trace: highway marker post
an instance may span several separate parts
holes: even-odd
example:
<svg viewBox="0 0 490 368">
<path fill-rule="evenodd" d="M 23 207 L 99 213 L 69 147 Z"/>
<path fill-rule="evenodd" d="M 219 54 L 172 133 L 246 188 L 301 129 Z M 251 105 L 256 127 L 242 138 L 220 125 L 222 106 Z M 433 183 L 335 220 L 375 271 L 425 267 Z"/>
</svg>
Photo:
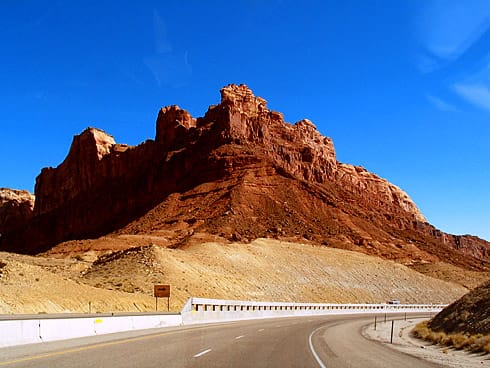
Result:
<svg viewBox="0 0 490 368">
<path fill-rule="evenodd" d="M 163 297 L 163 298 L 167 298 L 167 302 L 168 312 L 169 310 L 170 302 L 169 304 L 170 297 L 170 292 L 171 288 L 170 285 L 154 285 L 155 308 L 156 311 L 158 311 L 158 298 Z"/>
<path fill-rule="evenodd" d="M 394 323 L 394 318 L 391 322 L 391 333 L 390 344 L 393 344 L 393 339 Z"/>
</svg>

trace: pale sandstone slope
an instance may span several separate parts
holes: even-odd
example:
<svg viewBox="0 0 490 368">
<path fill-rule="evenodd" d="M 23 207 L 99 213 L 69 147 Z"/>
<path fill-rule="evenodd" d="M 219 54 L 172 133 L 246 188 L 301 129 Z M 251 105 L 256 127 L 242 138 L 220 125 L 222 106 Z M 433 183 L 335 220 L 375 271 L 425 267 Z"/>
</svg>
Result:
<svg viewBox="0 0 490 368">
<path fill-rule="evenodd" d="M 450 303 L 468 291 L 461 286 L 428 277 L 397 263 L 354 252 L 304 244 L 298 244 L 266 239 L 258 239 L 249 244 L 207 242 L 186 247 L 182 249 L 171 249 L 150 245 L 108 253 L 91 262 L 96 257 L 93 251 L 78 254 L 75 258 L 65 258 L 61 253 L 56 258 L 21 256 L 0 252 L 0 262 L 7 264 L 1 269 L 0 282 L 0 313 L 71 312 L 86 312 L 91 300 L 94 310 L 104 312 L 123 310 L 130 311 L 153 310 L 152 288 L 154 283 L 167 283 L 172 285 L 171 309 L 178 311 L 189 296 L 231 299 L 339 303 L 382 303 L 395 297 L 405 303 Z"/>
</svg>

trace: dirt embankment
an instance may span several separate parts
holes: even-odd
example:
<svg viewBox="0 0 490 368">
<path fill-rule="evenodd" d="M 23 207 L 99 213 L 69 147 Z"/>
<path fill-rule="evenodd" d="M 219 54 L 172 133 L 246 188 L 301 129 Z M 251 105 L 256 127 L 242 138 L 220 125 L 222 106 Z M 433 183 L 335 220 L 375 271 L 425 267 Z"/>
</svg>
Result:
<svg viewBox="0 0 490 368">
<path fill-rule="evenodd" d="M 490 279 L 487 282 L 465 295 L 457 301 L 452 304 L 439 313 L 429 324 L 430 328 L 435 331 L 442 331 L 449 334 L 460 333 L 471 335 L 479 334 L 490 335 Z"/>
<path fill-rule="evenodd" d="M 397 263 L 355 252 L 305 244 L 299 244 L 267 239 L 258 239 L 249 244 L 214 242 L 197 242 L 184 248 L 170 249 L 155 245 L 157 238 L 145 239 L 146 246 L 131 247 L 143 239 L 123 237 L 106 237 L 97 240 L 71 243 L 54 249 L 51 253 L 33 257 L 0 252 L 0 313 L 83 312 L 87 312 L 90 301 L 92 311 L 104 312 L 117 311 L 150 311 L 154 309 L 153 284 L 166 283 L 172 285 L 171 310 L 179 310 L 189 296 L 234 299 L 306 302 L 360 303 L 382 303 L 395 297 L 405 303 L 449 303 L 463 295 L 468 290 L 460 285 L 426 276 Z M 117 243 L 120 251 L 113 251 Z"/>
</svg>

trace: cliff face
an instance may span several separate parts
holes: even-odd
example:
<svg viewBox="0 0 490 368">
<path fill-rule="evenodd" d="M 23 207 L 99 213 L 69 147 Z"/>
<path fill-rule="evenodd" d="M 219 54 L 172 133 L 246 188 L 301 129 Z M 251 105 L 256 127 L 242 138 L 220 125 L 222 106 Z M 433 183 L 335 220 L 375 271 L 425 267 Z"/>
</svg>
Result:
<svg viewBox="0 0 490 368">
<path fill-rule="evenodd" d="M 36 201 L 34 211 L 35 215 L 42 215 L 60 207 L 64 203 L 68 202 L 74 198 L 79 192 L 88 192 L 99 182 L 104 180 L 107 176 L 101 174 L 100 163 L 104 156 L 108 155 L 116 144 L 113 137 L 98 129 L 92 128 L 87 128 L 84 132 L 74 138 L 68 156 L 62 164 L 55 169 L 51 168 L 44 168 L 36 181 L 36 187 L 35 191 L 39 196 Z"/>
<path fill-rule="evenodd" d="M 0 234 L 7 234 L 14 229 L 20 226 L 25 226 L 32 217 L 34 204 L 34 196 L 27 191 L 15 190 L 4 188 L 0 188 Z"/>
<path fill-rule="evenodd" d="M 265 100 L 255 96 L 247 86 L 230 85 L 221 89 L 221 102 L 209 108 L 204 117 L 194 118 L 186 111 L 174 105 L 161 109 L 157 117 L 155 138 L 134 147 L 117 144 L 111 135 L 90 127 L 74 139 L 68 155 L 60 167 L 43 169 L 36 181 L 34 215 L 27 225 L 9 231 L 0 242 L 2 249 L 31 253 L 46 249 L 63 240 L 99 236 L 112 231 L 149 232 L 160 230 L 185 220 L 191 230 L 219 234 L 228 238 L 251 239 L 262 236 L 274 236 L 307 238 L 320 243 L 358 247 L 363 251 L 389 258 L 405 257 L 432 260 L 441 255 L 454 259 L 470 256 L 469 266 L 489 258 L 489 243 L 477 238 L 449 236 L 430 226 L 406 193 L 394 185 L 362 168 L 337 162 L 332 140 L 321 135 L 311 121 L 305 119 L 293 124 L 285 123 L 282 114 L 268 109 Z"/>
<path fill-rule="evenodd" d="M 216 106 L 211 106 L 204 118 L 194 119 L 185 111 L 175 106 L 161 109 L 157 122 L 156 142 L 161 143 L 169 150 L 178 150 L 195 143 L 200 139 L 212 139 L 217 146 L 228 144 L 252 146 L 259 151 L 281 172 L 295 178 L 317 183 L 336 182 L 343 186 L 347 186 L 351 191 L 369 198 L 373 198 L 372 202 L 382 206 L 391 207 L 391 211 L 407 213 L 420 222 L 426 220 L 405 192 L 394 185 L 360 167 L 337 163 L 332 139 L 321 135 L 311 121 L 304 119 L 292 125 L 285 123 L 282 114 L 268 109 L 265 100 L 252 94 L 251 90 L 243 85 L 231 85 L 221 89 L 221 103 Z"/>
</svg>

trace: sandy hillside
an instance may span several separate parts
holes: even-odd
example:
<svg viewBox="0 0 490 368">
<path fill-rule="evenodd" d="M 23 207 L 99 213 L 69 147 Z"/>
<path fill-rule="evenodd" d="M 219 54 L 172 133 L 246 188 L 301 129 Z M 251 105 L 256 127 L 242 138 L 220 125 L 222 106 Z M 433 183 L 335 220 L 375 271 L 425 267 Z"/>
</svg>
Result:
<svg viewBox="0 0 490 368">
<path fill-rule="evenodd" d="M 36 265 L 40 260 L 33 257 L 23 257 L 1 252 L 0 257 L 0 313 L 6 314 L 19 313 L 44 313 L 67 312 L 88 312 L 90 308 L 92 312 L 127 311 L 142 311 L 149 310 L 155 304 L 152 297 L 142 294 L 132 294 L 95 288 L 59 275 L 60 274 L 48 270 L 54 267 L 48 263 L 52 260 L 46 259 L 41 259 L 43 266 Z M 62 266 L 58 260 L 54 260 L 58 267 L 69 266 L 69 262 Z M 76 269 L 77 264 L 72 264 Z"/>
<path fill-rule="evenodd" d="M 87 312 L 89 300 L 93 311 L 107 312 L 114 311 L 149 311 L 154 310 L 153 283 L 167 283 L 172 285 L 171 310 L 178 311 L 189 296 L 234 299 L 311 302 L 368 302 L 379 303 L 394 298 L 406 303 L 449 303 L 463 295 L 468 290 L 459 285 L 425 276 L 400 264 L 355 252 L 312 245 L 291 243 L 268 239 L 258 239 L 249 244 L 207 242 L 194 244 L 183 249 L 168 249 L 154 244 L 129 248 L 123 239 L 119 239 L 123 250 L 109 252 L 104 250 L 104 243 L 115 243 L 118 239 L 103 238 L 88 244 L 78 244 L 77 251 L 67 246 L 68 253 L 47 254 L 34 257 L 0 252 L 0 313 L 77 312 Z M 160 304 L 163 311 L 167 304 L 162 300 Z M 93 247 L 88 251 L 81 251 L 85 248 Z"/>
<path fill-rule="evenodd" d="M 484 283 L 490 279 L 490 272 L 482 272 L 467 270 L 461 268 L 444 262 L 436 262 L 434 263 L 420 263 L 410 264 L 411 268 L 425 275 L 446 281 L 457 283 L 469 289 L 473 289 Z"/>
</svg>

